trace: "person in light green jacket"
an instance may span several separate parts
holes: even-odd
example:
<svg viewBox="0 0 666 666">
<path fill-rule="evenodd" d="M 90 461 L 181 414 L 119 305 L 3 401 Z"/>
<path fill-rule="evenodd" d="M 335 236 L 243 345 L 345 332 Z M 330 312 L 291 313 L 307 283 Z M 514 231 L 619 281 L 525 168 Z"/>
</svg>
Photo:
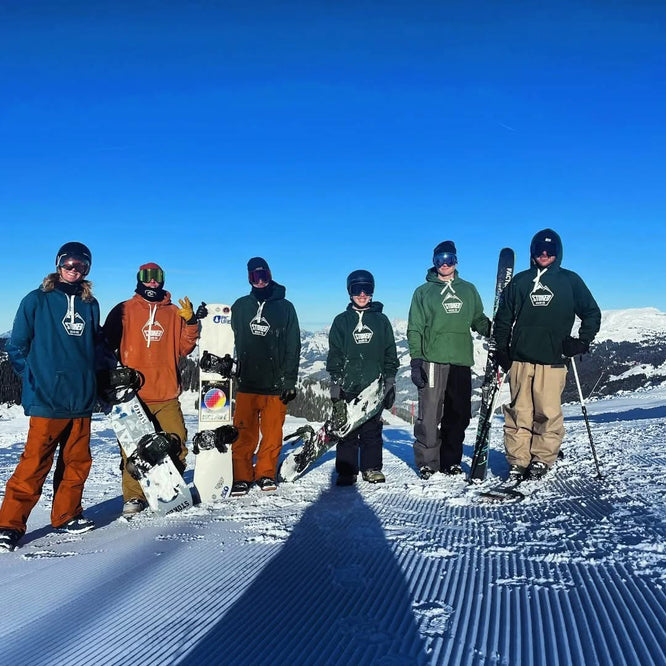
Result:
<svg viewBox="0 0 666 666">
<path fill-rule="evenodd" d="M 452 475 L 462 474 L 461 465 L 464 435 L 471 418 L 471 367 L 474 362 L 471 330 L 487 337 L 490 331 L 490 321 L 484 313 L 481 297 L 473 284 L 460 278 L 456 267 L 458 262 L 455 244 L 449 240 L 436 245 L 433 254 L 433 266 L 427 271 L 425 283 L 417 288 L 413 295 L 409 313 L 407 334 L 411 361 L 411 379 L 418 389 L 419 407 L 417 420 L 414 429 L 414 458 L 421 477 L 426 480 L 437 471 Z"/>
</svg>

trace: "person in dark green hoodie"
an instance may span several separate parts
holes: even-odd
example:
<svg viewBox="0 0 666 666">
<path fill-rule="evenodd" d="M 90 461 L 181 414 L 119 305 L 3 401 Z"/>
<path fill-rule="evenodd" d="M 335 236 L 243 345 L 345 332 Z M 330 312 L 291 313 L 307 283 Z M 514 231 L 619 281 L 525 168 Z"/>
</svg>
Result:
<svg viewBox="0 0 666 666">
<path fill-rule="evenodd" d="M 589 289 L 577 274 L 561 267 L 563 248 L 559 235 L 550 228 L 535 233 L 530 246 L 530 269 L 516 274 L 503 292 L 495 319 L 493 334 L 496 346 L 496 358 L 504 370 L 509 372 L 511 402 L 504 406 L 505 425 L 504 432 L 506 454 L 510 467 L 508 480 L 536 479 L 544 476 L 557 459 L 564 435 L 561 395 L 565 385 L 567 370 L 564 359 L 587 352 L 600 327 L 601 312 Z M 570 336 L 576 316 L 581 320 L 578 337 Z"/>
<path fill-rule="evenodd" d="M 347 289 L 351 300 L 345 311 L 335 317 L 329 333 L 329 349 L 326 368 L 331 376 L 330 395 L 335 407 L 341 400 L 349 401 L 357 396 L 380 376 L 384 381 L 384 408 L 390 409 L 395 399 L 395 378 L 399 365 L 393 330 L 388 318 L 383 313 L 383 304 L 372 300 L 375 284 L 373 275 L 367 270 L 355 270 L 347 277 Z M 347 486 L 355 483 L 359 469 L 359 453 L 362 478 L 369 483 L 382 483 L 386 481 L 382 469 L 382 423 L 380 411 L 377 415 L 365 422 L 336 444 L 336 470 L 338 474 L 336 485 Z"/>
<path fill-rule="evenodd" d="M 457 475 L 462 473 L 461 465 L 464 435 L 471 418 L 471 367 L 474 363 L 471 330 L 487 337 L 490 331 L 490 321 L 484 313 L 480 296 L 474 285 L 460 278 L 456 267 L 458 262 L 455 244 L 449 240 L 436 245 L 433 254 L 433 267 L 427 271 L 425 284 L 418 287 L 413 295 L 409 313 L 407 333 L 411 362 L 411 379 L 418 389 L 419 407 L 418 417 L 414 429 L 414 458 L 421 477 L 426 480 L 435 472 Z"/>
<path fill-rule="evenodd" d="M 295 398 L 300 354 L 300 329 L 294 306 L 285 298 L 286 288 L 273 280 L 268 263 L 261 257 L 250 258 L 247 267 L 251 293 L 236 300 L 232 307 L 231 324 L 235 339 L 236 356 L 238 363 L 237 390 L 234 423 L 240 433 L 232 448 L 234 481 L 231 496 L 241 496 L 246 494 L 255 481 L 262 491 L 276 491 L 276 470 L 282 443 L 282 431 L 288 403 Z"/>
</svg>

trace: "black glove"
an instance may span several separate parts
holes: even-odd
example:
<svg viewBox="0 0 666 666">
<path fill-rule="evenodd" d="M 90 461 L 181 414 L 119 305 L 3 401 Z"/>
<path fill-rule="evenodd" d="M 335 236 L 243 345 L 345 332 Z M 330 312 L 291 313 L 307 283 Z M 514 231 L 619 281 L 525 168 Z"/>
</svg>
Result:
<svg viewBox="0 0 666 666">
<path fill-rule="evenodd" d="M 512 364 L 512 361 L 509 354 L 506 350 L 502 349 L 497 349 L 495 352 L 495 358 L 498 364 L 504 372 L 508 372 Z"/>
<path fill-rule="evenodd" d="M 343 400 L 338 400 L 333 402 L 333 406 L 331 420 L 334 431 L 339 429 L 346 424 L 347 418 L 347 403 Z"/>
<path fill-rule="evenodd" d="M 415 358 L 410 361 L 411 371 L 411 379 L 414 384 L 417 388 L 424 388 L 426 385 L 428 377 L 426 372 L 423 368 L 424 360 L 419 358 Z"/>
<path fill-rule="evenodd" d="M 206 303 L 202 301 L 200 305 L 198 307 L 195 314 L 195 319 L 200 320 L 208 316 L 208 311 L 206 305 Z"/>
<path fill-rule="evenodd" d="M 395 378 L 385 379 L 384 395 L 383 404 L 384 409 L 390 410 L 393 405 L 395 401 L 396 390 L 395 389 Z"/>
<path fill-rule="evenodd" d="M 589 352 L 589 342 L 569 336 L 567 336 L 564 341 L 562 347 L 564 356 L 571 357 Z"/>
<path fill-rule="evenodd" d="M 295 388 L 290 388 L 292 389 L 287 389 L 283 390 L 280 396 L 280 399 L 285 405 L 296 398 L 297 392 Z"/>
</svg>

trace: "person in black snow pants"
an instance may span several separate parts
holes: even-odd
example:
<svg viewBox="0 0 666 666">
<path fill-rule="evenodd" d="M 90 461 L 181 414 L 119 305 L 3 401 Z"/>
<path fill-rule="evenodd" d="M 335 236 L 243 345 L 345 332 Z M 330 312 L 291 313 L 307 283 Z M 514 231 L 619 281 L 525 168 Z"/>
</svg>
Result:
<svg viewBox="0 0 666 666">
<path fill-rule="evenodd" d="M 335 317 L 329 333 L 329 349 L 326 368 L 331 376 L 330 396 L 333 403 L 334 415 L 380 376 L 384 382 L 383 408 L 390 409 L 395 399 L 395 378 L 399 365 L 393 330 L 388 318 L 382 313 L 383 305 L 372 300 L 375 285 L 373 275 L 365 270 L 355 270 L 347 277 L 347 288 L 351 301 L 345 311 Z M 336 485 L 347 486 L 355 483 L 360 468 L 364 480 L 371 483 L 382 483 L 386 481 L 382 469 L 382 425 L 381 411 L 336 443 Z"/>
</svg>

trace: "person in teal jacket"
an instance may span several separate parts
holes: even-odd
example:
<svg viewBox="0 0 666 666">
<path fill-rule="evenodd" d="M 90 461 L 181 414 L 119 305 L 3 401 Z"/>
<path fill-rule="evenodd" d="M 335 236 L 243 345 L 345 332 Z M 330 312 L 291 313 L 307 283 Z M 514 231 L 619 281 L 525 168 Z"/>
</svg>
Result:
<svg viewBox="0 0 666 666">
<path fill-rule="evenodd" d="M 276 491 L 276 475 L 278 459 L 282 444 L 282 431 L 288 403 L 295 398 L 301 345 L 298 319 L 293 304 L 285 299 L 286 288 L 274 281 L 266 259 L 254 257 L 248 261 L 248 279 L 251 285 L 251 293 L 236 300 L 232 307 L 231 324 L 235 339 L 236 357 L 238 362 L 237 389 L 234 423 L 240 433 L 232 448 L 234 479 L 231 496 L 246 495 L 255 481 L 262 491 Z"/>
<path fill-rule="evenodd" d="M 449 240 L 438 244 L 433 251 L 433 267 L 427 271 L 425 284 L 417 288 L 413 295 L 409 312 L 407 333 L 411 362 L 411 379 L 418 389 L 418 416 L 414 429 L 414 456 L 421 478 L 428 479 L 435 471 L 453 475 L 462 474 L 461 464 L 465 431 L 471 419 L 471 367 L 474 363 L 471 330 L 487 337 L 490 331 L 490 321 L 484 313 L 481 299 L 475 285 L 460 278 L 456 268 L 458 261 L 455 243 Z"/>
<path fill-rule="evenodd" d="M 365 270 L 355 270 L 347 277 L 347 285 L 350 301 L 345 311 L 335 317 L 329 333 L 329 349 L 326 368 L 331 376 L 330 394 L 335 410 L 337 405 L 354 398 L 379 377 L 384 381 L 384 408 L 390 409 L 395 399 L 395 378 L 399 365 L 393 330 L 381 303 L 372 300 L 375 284 L 373 275 Z M 386 481 L 382 469 L 382 423 L 380 410 L 378 414 L 361 425 L 336 444 L 336 485 L 346 486 L 355 483 L 359 469 L 359 453 L 362 478 L 371 483 L 382 483 Z"/>
<path fill-rule="evenodd" d="M 91 416 L 97 401 L 97 372 L 112 367 L 115 360 L 106 345 L 101 331 L 99 306 L 92 294 L 91 283 L 84 279 L 91 267 L 91 253 L 85 245 L 72 241 L 62 246 L 56 255 L 56 272 L 48 275 L 40 288 L 30 292 L 20 303 L 6 350 L 13 368 L 22 380 L 22 405 L 30 421 L 26 445 L 15 471 L 7 482 L 0 512 L 0 550 L 13 550 L 24 533 L 30 512 L 39 499 L 43 484 L 51 468 L 56 451 L 58 455 L 53 481 L 54 489 L 51 514 L 51 525 L 69 532 L 83 532 L 95 527 L 83 514 L 81 503 L 84 485 L 89 473 L 92 461 L 89 444 Z"/>
<path fill-rule="evenodd" d="M 563 248 L 559 235 L 551 229 L 543 229 L 535 234 L 530 245 L 530 268 L 515 275 L 502 294 L 493 329 L 497 361 L 508 374 L 512 401 L 503 408 L 505 419 L 504 438 L 510 481 L 520 481 L 526 476 L 532 479 L 542 478 L 556 461 L 564 435 L 564 419 L 561 406 L 561 397 L 567 376 L 566 358 L 587 352 L 600 327 L 601 312 L 589 289 L 577 274 L 561 267 Z M 578 337 L 570 336 L 576 316 L 581 320 Z"/>
</svg>

